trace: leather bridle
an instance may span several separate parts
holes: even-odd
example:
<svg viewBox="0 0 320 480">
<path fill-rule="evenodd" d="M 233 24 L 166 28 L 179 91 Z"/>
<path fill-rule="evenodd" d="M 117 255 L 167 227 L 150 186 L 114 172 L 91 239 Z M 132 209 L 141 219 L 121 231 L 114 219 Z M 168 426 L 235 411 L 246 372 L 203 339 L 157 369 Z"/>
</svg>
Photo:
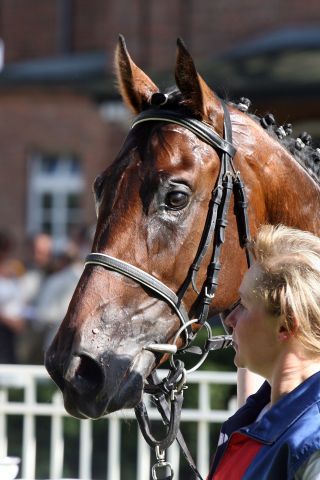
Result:
<svg viewBox="0 0 320 480">
<path fill-rule="evenodd" d="M 228 223 L 227 218 L 232 192 L 234 196 L 234 206 L 237 223 L 240 247 L 245 248 L 250 236 L 245 189 L 239 173 L 234 167 L 233 160 L 236 150 L 232 143 L 232 127 L 229 113 L 225 103 L 221 102 L 224 112 L 224 138 L 220 137 L 209 124 L 191 117 L 160 107 L 147 110 L 139 114 L 133 122 L 132 128 L 147 122 L 163 122 L 177 124 L 189 130 L 206 143 L 221 152 L 220 169 L 216 183 L 213 189 L 203 232 L 196 256 L 189 270 L 187 277 L 177 294 L 156 278 L 143 270 L 114 257 L 103 253 L 91 253 L 87 256 L 85 265 L 99 265 L 109 270 L 117 272 L 148 288 L 169 305 L 180 319 L 181 327 L 175 339 L 183 333 L 185 337 L 184 345 L 178 351 L 194 351 L 200 348 L 190 346 L 196 335 L 192 327 L 195 324 L 208 327 L 208 339 L 202 353 L 205 359 L 209 351 L 228 347 L 232 345 L 231 335 L 212 336 L 210 327 L 207 322 L 210 306 L 215 296 L 218 284 L 218 277 L 221 266 L 219 261 L 222 246 L 225 239 L 225 230 Z M 201 478 L 192 460 L 179 431 L 179 426 L 182 403 L 182 392 L 185 380 L 185 371 L 183 362 L 172 359 L 169 375 L 161 382 L 157 380 L 155 372 L 151 376 L 145 388 L 146 393 L 151 393 L 164 421 L 168 426 L 168 431 L 164 440 L 155 440 L 151 433 L 148 416 L 142 401 L 135 410 L 142 433 L 149 444 L 156 449 L 158 463 L 154 466 L 161 468 L 168 464 L 164 461 L 163 453 L 177 436 L 188 462 L 197 476 Z M 183 305 L 183 298 L 190 284 L 198 294 L 194 318 L 191 319 Z M 211 259 L 207 268 L 207 276 L 199 292 L 196 285 L 197 274 L 210 245 L 213 246 Z M 177 348 L 175 344 L 150 344 L 145 349 L 155 352 L 176 354 Z M 171 414 L 169 414 L 166 397 L 170 396 Z M 251 256 L 246 248 L 248 267 L 251 263 Z M 157 474 L 153 471 L 153 478 L 158 479 Z"/>
</svg>

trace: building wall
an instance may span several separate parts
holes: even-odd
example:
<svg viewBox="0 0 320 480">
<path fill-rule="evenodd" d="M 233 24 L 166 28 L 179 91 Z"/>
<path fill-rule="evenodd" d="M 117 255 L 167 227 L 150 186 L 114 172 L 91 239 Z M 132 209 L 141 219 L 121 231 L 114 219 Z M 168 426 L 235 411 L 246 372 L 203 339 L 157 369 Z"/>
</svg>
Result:
<svg viewBox="0 0 320 480">
<path fill-rule="evenodd" d="M 182 36 L 198 61 L 202 60 L 237 45 L 238 42 L 248 40 L 279 28 L 302 26 L 318 26 L 320 21 L 320 9 L 317 0 L 311 0 L 302 4 L 296 0 L 234 0 L 164 0 L 160 2 L 155 0 L 134 0 L 130 2 L 123 0 L 112 2 L 110 20 L 106 38 L 108 51 L 112 49 L 119 31 L 127 37 L 130 48 L 143 64 L 157 70 L 170 67 L 174 56 L 174 46 L 178 36 Z"/>
<path fill-rule="evenodd" d="M 5 44 L 5 63 L 33 58 L 37 58 L 56 54 L 57 44 L 57 38 L 56 34 L 58 23 L 58 13 L 55 0 L 1 0 L 0 5 L 0 36 L 3 40 Z"/>
<path fill-rule="evenodd" d="M 111 2 L 108 0 L 73 0 L 73 19 L 71 28 L 73 40 L 72 43 L 72 49 L 76 51 L 105 50 L 106 46 L 106 36 L 111 21 L 110 14 L 110 6 Z"/>
<path fill-rule="evenodd" d="M 200 61 L 234 46 L 239 42 L 248 40 L 279 28 L 303 26 L 318 26 L 320 22 L 320 9 L 318 0 L 309 0 L 303 4 L 297 0 L 215 0 L 89 0 L 0 0 L 0 34 L 6 45 L 6 62 L 59 54 L 64 21 L 68 25 L 71 51 L 105 50 L 112 55 L 119 32 L 126 36 L 130 49 L 141 64 L 156 70 L 166 69 L 172 65 L 176 37 L 182 36 L 195 56 Z M 66 10 L 70 12 L 70 16 L 65 15 Z"/>
<path fill-rule="evenodd" d="M 103 50 L 112 57 L 119 32 L 125 35 L 130 52 L 137 63 L 151 73 L 157 71 L 173 71 L 176 37 L 183 36 L 197 63 L 205 62 L 217 53 L 228 49 L 245 40 L 253 39 L 270 31 L 280 28 L 302 26 L 316 26 L 320 24 L 320 10 L 318 0 L 309 0 L 303 4 L 295 0 L 172 0 L 0 0 L 0 37 L 5 41 L 5 60 L 7 64 L 19 61 L 56 56 L 63 51 L 63 37 L 65 41 L 65 53 Z M 29 89 L 21 87 L 0 90 L 0 228 L 6 225 L 11 228 L 22 245 L 26 234 L 27 163 L 31 152 L 36 150 L 46 152 L 72 150 L 81 158 L 85 175 L 84 218 L 87 223 L 94 223 L 95 217 L 91 193 L 92 180 L 116 155 L 125 134 L 125 129 L 101 116 L 99 106 L 85 93 L 73 93 L 72 86 L 65 90 L 43 86 Z M 313 119 L 315 121 L 319 118 L 317 102 L 278 100 L 273 108 L 272 97 L 263 104 L 253 106 L 260 113 L 274 110 L 280 121 Z"/>
<path fill-rule="evenodd" d="M 60 153 L 71 152 L 77 154 L 81 161 L 86 184 L 83 201 L 85 223 L 89 225 L 95 221 L 95 214 L 91 190 L 91 186 L 94 179 L 112 160 L 123 137 L 121 130 L 108 123 L 102 118 L 96 105 L 85 97 L 61 91 L 51 92 L 40 92 L 35 90 L 22 92 L 11 91 L 0 95 L 0 148 L 1 154 L 0 163 L 1 167 L 0 184 L 0 227 L 8 227 L 14 234 L 21 245 L 26 238 L 26 205 L 28 181 L 28 160 L 33 153 L 41 152 L 48 153 Z"/>
</svg>

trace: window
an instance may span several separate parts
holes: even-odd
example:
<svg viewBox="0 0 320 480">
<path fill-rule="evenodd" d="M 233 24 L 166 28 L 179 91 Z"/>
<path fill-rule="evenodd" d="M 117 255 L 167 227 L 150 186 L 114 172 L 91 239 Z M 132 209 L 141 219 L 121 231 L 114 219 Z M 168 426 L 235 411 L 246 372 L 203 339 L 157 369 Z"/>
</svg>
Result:
<svg viewBox="0 0 320 480">
<path fill-rule="evenodd" d="M 29 234 L 33 234 L 41 232 L 45 232 L 52 235 L 55 247 L 59 249 L 63 247 L 74 228 L 81 225 L 83 220 L 82 201 L 82 197 L 84 186 L 84 180 L 79 159 L 75 155 L 67 154 L 35 154 L 30 158 L 29 171 L 28 208 L 27 215 L 27 229 Z"/>
</svg>

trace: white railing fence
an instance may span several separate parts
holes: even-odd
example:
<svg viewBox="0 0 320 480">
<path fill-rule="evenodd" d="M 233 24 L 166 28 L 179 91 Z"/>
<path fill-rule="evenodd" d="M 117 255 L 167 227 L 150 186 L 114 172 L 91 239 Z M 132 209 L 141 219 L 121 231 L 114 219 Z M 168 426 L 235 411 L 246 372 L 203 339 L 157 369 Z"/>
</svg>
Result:
<svg viewBox="0 0 320 480">
<path fill-rule="evenodd" d="M 82 480 L 102 479 L 111 480 L 149 480 L 153 459 L 153 455 L 136 427 L 133 410 L 118 412 L 100 420 L 106 426 L 105 445 L 101 445 L 101 431 L 98 448 L 105 448 L 105 471 L 97 473 L 95 458 L 95 437 L 94 432 L 96 423 L 89 420 L 81 421 L 67 418 L 60 392 L 55 389 L 44 367 L 23 365 L 0 365 L 0 458 L 9 455 L 20 455 L 22 460 L 19 478 L 26 480 L 33 480 L 38 478 L 61 479 L 70 475 L 65 465 L 67 457 L 72 457 L 77 464 L 74 476 Z M 192 433 L 193 454 L 200 472 L 205 477 L 208 472 L 213 445 L 210 445 L 210 430 L 213 425 L 219 424 L 229 417 L 235 407 L 235 401 L 230 402 L 226 409 L 213 408 L 215 393 L 221 389 L 221 385 L 236 385 L 236 372 L 216 372 L 202 371 L 191 374 L 187 379 L 191 389 L 197 389 L 197 406 L 188 407 L 187 401 L 182 414 L 182 430 L 188 428 L 187 424 L 194 426 L 195 435 Z M 168 450 L 168 459 L 173 465 L 176 480 L 179 480 L 179 471 L 181 467 L 179 446 L 175 444 Z M 65 422 L 75 422 L 74 430 L 79 429 L 79 442 L 76 446 L 65 436 Z M 136 439 L 133 443 L 136 447 L 136 462 L 128 474 L 129 457 L 131 454 L 125 441 L 134 434 Z M 21 439 L 12 437 L 10 427 L 12 418 L 20 419 L 22 426 Z M 47 466 L 47 471 L 38 472 L 39 454 L 40 446 L 48 448 L 47 461 L 41 461 Z M 46 423 L 39 440 L 39 417 L 48 417 Z M 149 412 L 150 419 L 159 420 L 159 415 L 155 409 L 150 407 Z M 46 392 L 45 401 L 39 395 L 39 388 Z M 185 472 L 182 479 L 187 479 Z M 47 437 L 44 441 L 44 430 Z"/>
</svg>

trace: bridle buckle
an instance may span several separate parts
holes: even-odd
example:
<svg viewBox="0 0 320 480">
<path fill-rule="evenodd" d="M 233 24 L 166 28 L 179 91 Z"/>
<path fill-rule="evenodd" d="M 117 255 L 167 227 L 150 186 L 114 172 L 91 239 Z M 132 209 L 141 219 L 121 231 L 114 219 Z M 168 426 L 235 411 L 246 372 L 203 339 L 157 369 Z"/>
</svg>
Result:
<svg viewBox="0 0 320 480">
<path fill-rule="evenodd" d="M 205 297 L 211 300 L 215 297 L 215 292 L 211 293 L 210 294 L 209 290 L 207 286 L 205 286 L 205 291 L 204 289 Z"/>
</svg>

